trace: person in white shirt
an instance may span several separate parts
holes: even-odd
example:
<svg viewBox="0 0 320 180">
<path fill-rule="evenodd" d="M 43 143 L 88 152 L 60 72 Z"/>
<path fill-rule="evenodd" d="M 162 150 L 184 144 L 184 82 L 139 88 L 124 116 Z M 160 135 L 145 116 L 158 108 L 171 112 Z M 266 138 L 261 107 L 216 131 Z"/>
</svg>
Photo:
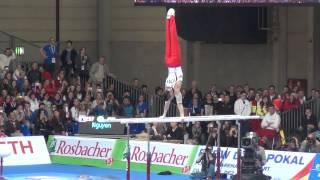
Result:
<svg viewBox="0 0 320 180">
<path fill-rule="evenodd" d="M 16 59 L 16 56 L 14 52 L 11 48 L 6 48 L 3 54 L 0 54 L 0 71 L 4 70 L 5 67 L 9 67 L 9 66 L 11 62 L 12 61 Z"/>
<path fill-rule="evenodd" d="M 247 93 L 244 91 L 242 91 L 239 99 L 237 100 L 236 101 L 234 105 L 234 113 L 237 115 L 245 116 L 249 116 L 251 113 L 251 104 L 247 99 Z M 241 124 L 241 136 L 244 136 L 250 129 L 249 125 L 249 121 L 242 121 Z"/>
<path fill-rule="evenodd" d="M 275 106 L 270 105 L 268 108 L 268 112 L 263 119 L 261 123 L 261 128 L 270 130 L 278 132 L 279 131 L 280 123 L 281 122 L 279 114 L 277 113 L 274 107 Z"/>
<path fill-rule="evenodd" d="M 234 105 L 234 112 L 236 115 L 249 116 L 251 113 L 251 105 L 249 101 L 247 99 L 247 95 L 245 91 L 241 92 L 241 95 L 239 99 L 237 100 L 236 101 Z"/>
</svg>

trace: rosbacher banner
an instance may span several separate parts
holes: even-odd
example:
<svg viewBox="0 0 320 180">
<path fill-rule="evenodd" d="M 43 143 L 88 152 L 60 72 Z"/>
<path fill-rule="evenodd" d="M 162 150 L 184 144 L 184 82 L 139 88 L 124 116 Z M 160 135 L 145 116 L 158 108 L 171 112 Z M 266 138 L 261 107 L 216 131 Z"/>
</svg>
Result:
<svg viewBox="0 0 320 180">
<path fill-rule="evenodd" d="M 51 157 L 53 163 L 69 164 L 84 165 L 88 165 L 100 167 L 109 167 L 119 169 L 126 169 L 126 159 L 125 155 L 127 151 L 127 140 L 119 140 L 96 138 L 89 138 L 57 136 L 50 136 L 48 142 L 48 147 Z M 151 171 L 156 172 L 165 171 L 169 170 L 175 173 L 179 173 L 180 174 L 189 172 L 198 149 L 198 146 L 160 143 L 153 142 L 150 147 L 152 164 Z M 147 153 L 147 144 L 143 141 L 130 141 L 131 163 L 131 169 L 145 171 L 146 167 Z"/>
<path fill-rule="evenodd" d="M 44 138 L 41 136 L 30 136 L 28 137 L 14 137 L 0 138 L 0 153 L 6 151 L 4 152 L 8 152 L 10 155 L 4 158 L 4 166 L 30 165 L 51 164 L 50 158 L 46 145 Z"/>
<path fill-rule="evenodd" d="M 48 142 L 48 146 L 53 163 L 86 165 L 101 167 L 106 167 L 120 169 L 126 169 L 126 160 L 124 155 L 127 151 L 127 140 L 121 140 L 71 137 L 59 136 L 51 136 Z M 287 180 L 290 179 L 308 179 L 320 179 L 320 155 L 312 153 L 289 152 L 277 151 L 266 151 L 267 162 L 264 168 L 264 173 L 271 176 L 275 179 Z M 174 144 L 168 143 L 152 142 L 150 148 L 152 165 L 151 168 L 152 172 L 169 171 L 179 174 L 188 174 L 200 171 L 201 165 L 195 162 L 200 153 L 205 147 L 201 146 Z M 147 147 L 147 142 L 143 141 L 130 141 L 130 150 L 131 168 L 135 170 L 146 171 Z M 221 161 L 222 165 L 221 172 L 231 175 L 236 173 L 237 148 L 221 148 Z M 213 151 L 217 152 L 214 147 Z"/>
</svg>

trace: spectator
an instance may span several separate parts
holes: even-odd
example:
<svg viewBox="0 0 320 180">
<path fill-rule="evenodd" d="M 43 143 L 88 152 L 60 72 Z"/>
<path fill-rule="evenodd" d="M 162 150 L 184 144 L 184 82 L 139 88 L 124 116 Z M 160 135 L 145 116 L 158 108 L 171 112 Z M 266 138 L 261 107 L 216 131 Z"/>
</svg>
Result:
<svg viewBox="0 0 320 180">
<path fill-rule="evenodd" d="M 317 130 L 317 127 L 318 123 L 317 119 L 313 114 L 311 108 L 307 108 L 306 107 L 304 116 L 302 118 L 302 123 L 300 127 L 299 128 L 302 134 L 303 134 L 303 138 L 307 137 L 307 135 Z"/>
<path fill-rule="evenodd" d="M 214 107 L 213 98 L 211 94 L 212 93 L 207 93 L 202 107 L 201 112 L 202 115 L 209 116 L 214 114 Z"/>
<path fill-rule="evenodd" d="M 299 104 L 299 102 L 297 100 L 295 96 L 295 93 L 291 93 L 290 95 L 288 94 L 286 94 L 286 96 L 284 100 L 283 106 L 283 110 L 286 111 L 293 109 L 298 108 Z"/>
<path fill-rule="evenodd" d="M 269 130 L 275 133 L 279 131 L 280 123 L 280 118 L 279 114 L 275 111 L 275 109 L 273 105 L 270 105 L 268 108 L 268 112 L 263 119 L 261 123 L 261 127 L 267 130 Z"/>
<path fill-rule="evenodd" d="M 32 84 L 36 82 L 41 82 L 41 72 L 39 71 L 38 64 L 35 62 L 32 63 L 32 68 L 28 73 L 27 77 L 29 81 L 30 84 Z"/>
<path fill-rule="evenodd" d="M 311 92 L 311 96 L 307 98 L 307 101 L 313 100 L 317 99 L 316 94 L 316 89 L 312 89 Z"/>
<path fill-rule="evenodd" d="M 312 134 L 309 134 L 305 140 L 301 143 L 301 146 L 299 150 L 301 152 L 302 152 L 319 153 L 320 151 L 320 142 L 315 138 L 315 134 L 311 133 Z"/>
<path fill-rule="evenodd" d="M 2 138 L 9 137 L 5 134 L 5 130 L 3 126 L 0 126 L 0 138 Z"/>
<path fill-rule="evenodd" d="M 74 75 L 75 71 L 75 65 L 76 59 L 78 55 L 76 50 L 74 49 L 72 45 L 72 41 L 70 40 L 68 40 L 66 49 L 63 50 L 61 56 L 62 67 L 61 68 L 65 70 L 67 79 L 68 78 L 70 78 L 70 75 Z"/>
<path fill-rule="evenodd" d="M 275 143 L 274 143 L 277 139 L 280 126 L 280 117 L 277 113 L 274 106 L 272 105 L 271 104 L 268 108 L 268 112 L 264 117 L 261 123 L 261 128 L 263 129 L 259 129 L 257 132 L 258 135 L 263 138 L 266 146 L 272 148 L 274 147 Z"/>
<path fill-rule="evenodd" d="M 193 126 L 192 127 L 192 131 L 191 136 L 192 134 L 191 138 L 192 136 L 192 142 L 188 144 L 193 144 L 197 145 L 201 143 L 201 144 L 205 144 L 203 137 L 203 134 L 201 124 L 200 122 L 194 122 Z"/>
<path fill-rule="evenodd" d="M 88 81 L 89 77 L 90 63 L 90 59 L 88 55 L 87 56 L 86 48 L 81 48 L 79 54 L 79 55 L 76 61 L 76 70 L 78 75 L 79 75 L 81 83 L 81 87 L 84 88 L 86 82 Z"/>
<path fill-rule="evenodd" d="M 148 108 L 148 104 L 146 103 L 144 95 L 140 95 L 138 99 L 138 102 L 136 106 L 136 117 L 140 118 L 138 117 L 142 117 L 141 118 L 147 117 Z"/>
<path fill-rule="evenodd" d="M 242 91 L 240 95 L 240 98 L 235 102 L 234 107 L 234 112 L 236 115 L 249 116 L 251 113 L 251 105 L 249 101 L 247 99 L 247 95 L 245 91 Z M 241 124 L 241 131 L 240 133 L 242 136 L 246 134 L 245 133 L 249 132 L 249 125 L 248 121 L 242 121 Z"/>
<path fill-rule="evenodd" d="M 201 107 L 199 102 L 199 98 L 195 96 L 196 97 L 193 97 L 192 101 L 188 108 L 189 108 L 191 112 L 190 113 L 191 116 L 197 116 L 201 115 Z"/>
<path fill-rule="evenodd" d="M 93 64 L 90 70 L 90 81 L 96 83 L 102 83 L 106 75 L 113 76 L 110 72 L 109 68 L 106 63 L 105 60 L 105 56 L 104 58 L 103 56 L 99 58 L 99 61 Z"/>
<path fill-rule="evenodd" d="M 219 114 L 222 115 L 230 115 L 234 114 L 234 103 L 232 103 L 232 102 L 229 95 L 225 95 L 222 103 L 221 104 L 220 110 Z"/>
<path fill-rule="evenodd" d="M 44 136 L 47 141 L 48 137 L 48 136 L 52 134 L 52 128 L 50 120 L 49 120 L 47 115 L 44 110 L 39 110 L 39 114 L 36 122 L 35 123 L 35 135 L 40 135 Z"/>
<path fill-rule="evenodd" d="M 55 63 L 56 65 L 58 55 L 59 47 L 58 42 L 57 44 L 55 40 L 52 36 L 51 38 L 50 36 L 49 43 L 40 49 L 40 53 L 44 59 L 44 69 L 49 72 L 51 76 L 53 76 L 55 69 Z"/>
<path fill-rule="evenodd" d="M 277 96 L 275 89 L 275 86 L 274 85 L 270 85 L 269 88 L 268 92 L 269 98 L 271 102 L 278 97 Z"/>
<path fill-rule="evenodd" d="M 226 146 L 229 147 L 237 147 L 238 143 L 238 130 L 237 126 L 234 125 L 233 124 L 227 134 L 226 141 Z"/>
<path fill-rule="evenodd" d="M 164 140 L 178 140 L 178 142 L 182 143 L 184 139 L 184 135 L 183 130 L 179 125 L 178 127 L 178 124 L 174 122 L 172 122 L 171 121 L 170 126 L 167 130 L 166 134 L 163 136 Z"/>
<path fill-rule="evenodd" d="M 132 81 L 132 84 L 133 88 L 140 89 L 140 82 L 138 78 L 134 78 Z"/>
<path fill-rule="evenodd" d="M 106 104 L 107 116 L 112 116 L 114 117 L 118 115 L 120 105 L 117 99 L 116 100 L 112 92 L 108 92 L 106 98 Z"/>
<path fill-rule="evenodd" d="M 5 123 L 4 128 L 5 126 L 4 130 L 5 128 L 5 133 L 7 136 L 11 136 L 14 132 L 15 133 L 17 128 L 19 128 L 19 123 L 16 119 L 15 113 L 14 112 L 10 112 L 10 113 L 8 117 L 8 121 Z"/>
<path fill-rule="evenodd" d="M 7 48 L 5 49 L 3 54 L 0 54 L 0 71 L 2 71 L 6 69 L 6 67 L 8 71 L 9 70 L 9 66 L 12 62 L 13 61 L 16 59 L 16 56 L 14 52 L 11 48 Z"/>
<path fill-rule="evenodd" d="M 208 136 L 206 145 L 211 146 L 217 146 L 218 130 L 214 123 L 212 123 L 212 122 L 207 125 L 207 130 Z"/>
<path fill-rule="evenodd" d="M 71 112 L 71 114 L 74 120 L 77 121 L 78 121 L 80 109 L 80 101 L 77 99 L 73 99 L 73 105 L 70 110 Z"/>
<path fill-rule="evenodd" d="M 297 95 L 298 97 L 298 101 L 300 106 L 301 105 L 305 103 L 306 99 L 305 95 L 303 90 L 299 90 Z"/>
<path fill-rule="evenodd" d="M 194 97 L 195 92 L 196 93 L 198 94 L 198 98 L 201 99 L 202 99 L 202 94 L 200 90 L 198 89 L 197 85 L 197 81 L 193 80 L 191 84 L 191 88 L 188 92 L 187 90 L 186 97 L 188 100 L 188 102 L 191 102 L 193 97 Z"/>
<path fill-rule="evenodd" d="M 165 135 L 166 131 L 163 123 L 153 123 L 151 124 L 150 135 L 150 139 L 153 140 L 163 140 L 163 138 Z"/>
</svg>

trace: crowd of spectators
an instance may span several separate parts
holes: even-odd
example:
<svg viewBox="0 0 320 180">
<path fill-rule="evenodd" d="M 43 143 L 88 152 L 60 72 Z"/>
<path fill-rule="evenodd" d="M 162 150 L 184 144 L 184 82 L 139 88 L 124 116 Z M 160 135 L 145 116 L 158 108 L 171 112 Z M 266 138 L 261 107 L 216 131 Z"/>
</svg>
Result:
<svg viewBox="0 0 320 180">
<path fill-rule="evenodd" d="M 14 67 L 10 66 L 15 60 L 15 53 L 10 49 L 6 49 L 4 53 L 0 55 L 0 77 L 1 81 L 0 88 L 1 93 L 0 100 L 0 136 L 18 136 L 41 135 L 47 137 L 52 134 L 65 135 L 73 135 L 78 133 L 79 121 L 78 117 L 82 115 L 89 116 L 103 116 L 108 117 L 113 116 L 130 117 L 147 117 L 149 105 L 146 96 L 148 92 L 148 87 L 140 84 L 139 78 L 132 81 L 132 88 L 141 89 L 141 94 L 134 100 L 129 89 L 122 94 L 115 91 L 114 85 L 110 84 L 104 88 L 103 80 L 108 75 L 114 77 L 110 72 L 104 57 L 100 57 L 97 61 L 91 59 L 84 47 L 78 51 L 73 48 L 72 41 L 67 41 L 65 49 L 58 54 L 59 44 L 51 37 L 49 43 L 39 50 L 44 60 L 42 65 L 33 62 L 31 67 L 19 64 Z M 204 94 L 197 86 L 197 82 L 193 81 L 190 89 L 182 89 L 183 101 L 186 115 L 194 116 L 205 115 L 229 115 L 233 114 L 244 115 L 259 115 L 261 119 L 243 122 L 240 133 L 236 124 L 230 120 L 222 122 L 220 132 L 222 146 L 236 147 L 238 135 L 243 136 L 246 132 L 254 131 L 261 137 L 259 144 L 268 149 L 276 149 L 296 151 L 314 151 L 319 152 L 320 125 L 317 118 L 312 113 L 311 109 L 307 108 L 300 127 L 296 129 L 295 134 L 284 143 L 280 125 L 281 121 L 279 113 L 297 108 L 309 100 L 318 99 L 320 95 L 319 90 L 312 89 L 310 97 L 305 97 L 305 91 L 300 82 L 283 87 L 282 92 L 276 92 L 276 87 L 271 85 L 267 88 L 254 89 L 247 84 L 241 85 L 231 85 L 225 89 L 221 89 L 214 85 Z M 217 145 L 218 124 L 214 122 L 207 123 L 203 122 L 181 124 L 173 123 L 168 124 L 160 123 L 151 124 L 151 136 L 152 140 L 171 141 L 192 144 Z M 145 124 L 131 124 L 130 133 L 140 135 L 145 133 Z M 161 98 L 165 95 L 162 87 L 157 87 L 154 94 Z"/>
</svg>

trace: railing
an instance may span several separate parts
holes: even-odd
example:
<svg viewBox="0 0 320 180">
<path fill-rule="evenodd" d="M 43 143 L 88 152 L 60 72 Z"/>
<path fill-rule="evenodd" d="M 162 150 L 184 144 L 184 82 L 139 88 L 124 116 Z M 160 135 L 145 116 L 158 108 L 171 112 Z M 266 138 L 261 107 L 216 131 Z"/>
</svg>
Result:
<svg viewBox="0 0 320 180">
<path fill-rule="evenodd" d="M 316 116 L 317 120 L 320 116 L 320 101 L 319 99 L 315 99 L 307 102 L 299 107 L 300 108 L 290 110 L 285 112 L 283 112 L 280 114 L 281 118 L 281 126 L 283 130 L 284 130 L 287 137 L 291 136 L 300 125 L 301 127 L 302 122 L 302 118 L 304 117 L 306 107 L 307 108 L 311 108 L 311 109 L 313 113 Z"/>
<path fill-rule="evenodd" d="M 148 116 L 153 117 L 161 116 L 163 112 L 164 103 L 165 101 L 163 97 L 156 95 L 151 95 L 144 92 L 140 89 L 138 89 L 130 85 L 127 84 L 129 83 L 122 82 L 112 77 L 108 76 L 107 76 L 104 82 L 104 88 L 107 92 L 108 89 L 112 89 L 114 92 L 117 99 L 122 99 L 122 95 L 127 91 L 130 92 L 130 96 L 133 101 L 133 103 L 137 103 L 136 99 L 137 101 L 140 95 L 144 95 L 146 100 L 148 101 L 149 109 Z M 179 113 L 177 113 L 176 105 L 172 103 L 171 104 L 170 108 L 167 114 L 167 116 L 175 116 Z"/>
<path fill-rule="evenodd" d="M 24 49 L 24 54 L 20 56 L 17 56 L 16 63 L 26 64 L 31 62 L 34 61 L 40 62 L 41 61 L 40 56 L 39 49 L 40 51 L 40 46 L 36 44 L 29 42 L 28 41 L 8 33 L 0 30 L 0 49 L 3 50 L 7 48 L 11 48 L 11 49 L 15 50 L 16 47 L 23 47 Z"/>
</svg>

